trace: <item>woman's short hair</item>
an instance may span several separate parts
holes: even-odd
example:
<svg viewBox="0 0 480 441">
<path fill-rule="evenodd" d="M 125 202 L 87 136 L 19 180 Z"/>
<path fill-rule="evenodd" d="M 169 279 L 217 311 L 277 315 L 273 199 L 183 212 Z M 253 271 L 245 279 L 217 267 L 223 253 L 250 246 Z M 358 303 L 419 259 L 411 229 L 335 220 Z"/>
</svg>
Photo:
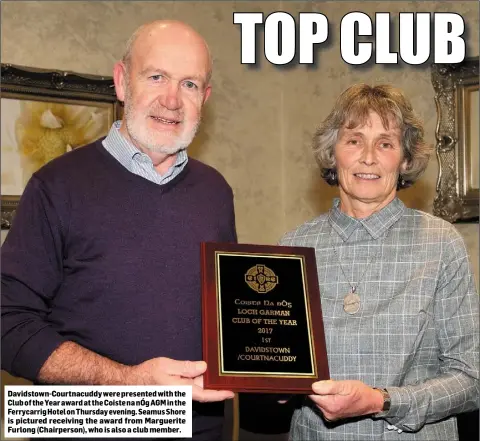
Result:
<svg viewBox="0 0 480 441">
<path fill-rule="evenodd" d="M 415 113 L 409 101 L 401 90 L 389 85 L 379 85 L 374 87 L 364 84 L 358 84 L 350 87 L 339 96 L 333 109 L 314 135 L 313 146 L 314 155 L 321 169 L 322 176 L 329 185 L 338 185 L 338 178 L 334 150 L 340 129 L 344 127 L 351 129 L 363 125 L 368 121 L 369 113 L 373 111 L 379 115 L 385 128 L 389 130 L 389 121 L 393 118 L 402 133 L 401 138 L 404 156 L 407 161 L 407 168 L 398 179 L 397 189 L 409 187 L 417 180 L 426 169 L 433 147 L 425 143 L 423 123 Z"/>
</svg>

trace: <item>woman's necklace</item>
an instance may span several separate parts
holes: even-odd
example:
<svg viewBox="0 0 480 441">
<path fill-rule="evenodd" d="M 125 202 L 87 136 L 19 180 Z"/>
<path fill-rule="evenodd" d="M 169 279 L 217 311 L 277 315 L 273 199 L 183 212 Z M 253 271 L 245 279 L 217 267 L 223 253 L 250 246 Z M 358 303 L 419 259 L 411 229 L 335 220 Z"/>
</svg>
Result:
<svg viewBox="0 0 480 441">
<path fill-rule="evenodd" d="M 386 233 L 381 240 L 377 251 L 366 265 L 364 270 L 358 282 L 356 283 L 350 282 L 344 270 L 338 253 L 334 245 L 332 243 L 332 247 L 342 273 L 345 279 L 350 286 L 351 289 L 349 293 L 345 295 L 343 302 L 343 308 L 345 312 L 351 315 L 355 314 L 359 311 L 361 303 L 360 297 L 356 292 L 358 285 L 362 282 L 365 275 L 368 269 L 372 263 L 376 260 L 379 253 L 386 237 Z"/>
</svg>

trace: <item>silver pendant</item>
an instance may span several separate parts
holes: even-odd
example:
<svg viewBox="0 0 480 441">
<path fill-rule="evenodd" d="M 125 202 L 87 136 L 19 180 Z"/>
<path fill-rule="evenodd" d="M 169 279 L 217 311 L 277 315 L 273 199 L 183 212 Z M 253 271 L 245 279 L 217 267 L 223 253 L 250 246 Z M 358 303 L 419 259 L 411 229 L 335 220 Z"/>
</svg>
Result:
<svg viewBox="0 0 480 441">
<path fill-rule="evenodd" d="M 351 292 L 345 296 L 344 301 L 344 311 L 347 313 L 352 315 L 358 312 L 360 308 L 360 299 L 359 295 L 353 292 Z"/>
</svg>

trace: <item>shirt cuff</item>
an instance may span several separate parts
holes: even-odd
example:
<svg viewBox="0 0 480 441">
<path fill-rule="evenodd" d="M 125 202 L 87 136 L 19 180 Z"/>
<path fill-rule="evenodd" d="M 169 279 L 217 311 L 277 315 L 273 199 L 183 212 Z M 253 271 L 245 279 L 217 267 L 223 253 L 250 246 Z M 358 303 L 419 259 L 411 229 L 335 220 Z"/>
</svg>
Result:
<svg viewBox="0 0 480 441">
<path fill-rule="evenodd" d="M 387 387 L 385 388 L 390 396 L 390 409 L 386 411 L 379 412 L 373 415 L 374 418 L 401 417 L 402 417 L 409 411 L 410 407 L 410 398 L 405 388 L 395 387 Z"/>
<path fill-rule="evenodd" d="M 390 430 L 394 430 L 398 432 L 399 434 L 403 432 L 403 430 L 402 429 L 398 429 L 396 426 L 389 424 L 387 424 L 387 429 Z"/>
</svg>

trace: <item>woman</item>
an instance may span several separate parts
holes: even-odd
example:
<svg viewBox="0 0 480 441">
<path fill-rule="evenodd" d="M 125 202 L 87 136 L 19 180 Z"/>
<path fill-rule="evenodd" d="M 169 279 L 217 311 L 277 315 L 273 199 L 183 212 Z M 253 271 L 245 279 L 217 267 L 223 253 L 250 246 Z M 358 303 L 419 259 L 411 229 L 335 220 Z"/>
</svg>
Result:
<svg viewBox="0 0 480 441">
<path fill-rule="evenodd" d="M 390 86 L 355 85 L 346 90 L 339 98 L 334 108 L 315 135 L 314 151 L 324 178 L 329 185 L 338 185 L 340 194 L 330 211 L 288 233 L 282 240 L 282 245 L 315 247 L 331 380 L 313 383 L 313 393 L 294 414 L 290 435 L 292 440 L 371 440 L 384 439 L 452 441 L 458 439 L 454 414 L 478 408 L 478 299 L 464 242 L 458 232 L 447 222 L 420 211 L 407 208 L 397 197 L 397 191 L 413 184 L 426 168 L 431 150 L 424 141 L 422 125 L 402 91 Z"/>
</svg>

